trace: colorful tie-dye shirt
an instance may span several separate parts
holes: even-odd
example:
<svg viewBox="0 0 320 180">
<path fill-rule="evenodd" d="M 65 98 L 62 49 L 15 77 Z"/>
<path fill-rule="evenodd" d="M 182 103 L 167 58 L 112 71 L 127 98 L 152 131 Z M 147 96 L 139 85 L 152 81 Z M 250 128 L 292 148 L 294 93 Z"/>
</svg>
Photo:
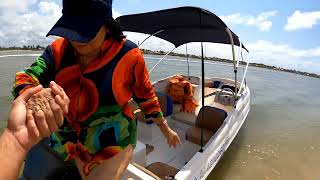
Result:
<svg viewBox="0 0 320 180">
<path fill-rule="evenodd" d="M 50 81 L 54 81 L 64 89 L 70 100 L 69 111 L 66 117 L 66 121 L 59 131 L 51 136 L 51 147 L 68 160 L 78 157 L 84 164 L 84 172 L 87 176 L 91 169 L 96 165 L 100 164 L 102 160 L 107 159 L 111 157 L 130 144 L 136 145 L 136 126 L 135 117 L 130 106 L 128 105 L 128 101 L 132 98 L 137 102 L 147 118 L 152 117 L 156 118 L 163 117 L 159 104 L 152 85 L 149 79 L 147 69 L 141 52 L 134 43 L 128 40 L 118 42 L 113 39 L 106 40 L 101 47 L 101 55 L 90 62 L 90 64 L 82 71 L 75 57 L 73 48 L 69 42 L 65 39 L 59 38 L 46 48 L 43 54 L 28 68 L 16 74 L 16 83 L 13 90 L 13 95 L 16 97 L 27 88 L 41 84 L 45 87 L 49 86 Z"/>
</svg>

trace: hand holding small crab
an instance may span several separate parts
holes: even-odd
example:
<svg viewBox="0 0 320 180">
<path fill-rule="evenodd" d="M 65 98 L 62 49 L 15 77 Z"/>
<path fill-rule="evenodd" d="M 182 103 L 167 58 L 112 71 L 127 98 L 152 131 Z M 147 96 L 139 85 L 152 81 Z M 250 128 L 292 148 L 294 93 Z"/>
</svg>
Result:
<svg viewBox="0 0 320 180">
<path fill-rule="evenodd" d="M 17 140 L 22 147 L 27 151 L 34 145 L 40 141 L 43 137 L 48 137 L 60 127 L 63 123 L 64 117 L 68 112 L 68 108 L 69 100 L 62 88 L 53 82 L 51 82 L 49 88 L 44 88 L 40 85 L 36 87 L 26 89 L 13 103 L 13 105 L 15 112 L 11 112 L 9 117 L 8 126 L 8 130 L 10 130 Z"/>
</svg>

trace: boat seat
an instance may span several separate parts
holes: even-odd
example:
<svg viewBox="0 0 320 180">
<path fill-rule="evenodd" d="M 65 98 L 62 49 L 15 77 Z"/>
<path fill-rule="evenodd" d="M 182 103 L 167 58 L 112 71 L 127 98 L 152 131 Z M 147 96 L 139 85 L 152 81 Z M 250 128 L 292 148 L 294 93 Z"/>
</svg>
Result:
<svg viewBox="0 0 320 180">
<path fill-rule="evenodd" d="M 191 113 L 183 112 L 180 111 L 182 105 L 180 104 L 174 104 L 173 112 L 174 112 L 172 117 L 173 117 L 174 120 L 178 121 L 191 126 L 194 126 L 195 122 L 197 116 L 196 116 L 195 112 Z"/>
<path fill-rule="evenodd" d="M 192 127 L 187 130 L 187 132 L 186 139 L 191 142 L 196 144 L 201 145 L 201 132 L 202 128 L 196 127 Z M 213 132 L 206 129 L 203 129 L 203 144 L 206 144 L 210 139 L 213 135 L 214 134 Z"/>
<path fill-rule="evenodd" d="M 205 106 L 201 108 L 196 120 L 195 126 L 192 127 L 188 129 L 186 135 L 186 139 L 189 141 L 199 145 L 201 144 L 201 133 L 203 127 L 203 144 L 206 144 L 212 136 L 216 133 L 223 123 L 223 122 L 227 116 L 227 112 L 221 109 L 214 107 L 209 106 Z"/>
<path fill-rule="evenodd" d="M 201 106 L 201 99 L 201 95 L 197 95 L 198 96 L 200 96 L 200 97 L 198 97 L 194 98 L 199 106 L 195 109 L 195 111 L 191 113 L 181 112 L 180 111 L 181 105 L 174 105 L 174 109 L 173 118 L 178 121 L 189 125 L 194 126 L 197 118 L 198 113 L 200 112 Z M 206 87 L 205 90 L 205 105 L 212 106 L 213 102 L 214 104 L 214 100 L 215 94 L 217 89 L 214 88 L 210 88 Z M 198 91 L 200 91 L 199 89 Z M 196 95 L 196 92 L 195 94 Z"/>
<path fill-rule="evenodd" d="M 156 175 L 139 164 L 132 162 L 128 165 L 128 166 L 126 171 L 122 174 L 121 179 L 122 180 L 129 180 L 142 179 L 146 179 L 161 180 L 161 178 Z"/>
<path fill-rule="evenodd" d="M 160 162 L 156 162 L 151 164 L 146 168 L 146 169 L 150 171 L 162 179 L 169 179 L 165 177 L 167 176 L 167 177 L 169 176 L 174 177 L 179 171 L 179 169 L 176 169 L 176 168 L 164 163 Z"/>
</svg>

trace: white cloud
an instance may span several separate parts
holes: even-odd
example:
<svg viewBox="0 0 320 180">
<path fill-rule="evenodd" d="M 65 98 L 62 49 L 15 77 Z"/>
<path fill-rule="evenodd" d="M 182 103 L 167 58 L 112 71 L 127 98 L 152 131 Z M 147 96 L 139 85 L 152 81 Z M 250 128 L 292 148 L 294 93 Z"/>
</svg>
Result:
<svg viewBox="0 0 320 180">
<path fill-rule="evenodd" d="M 112 11 L 113 17 L 114 19 L 122 15 L 121 14 L 121 13 L 115 10 Z"/>
<path fill-rule="evenodd" d="M 45 35 L 61 15 L 61 7 L 53 1 L 41 1 L 36 6 L 37 0 L 26 0 L 22 1 L 12 0 L 1 0 L 0 7 L 0 46 L 6 46 L 34 44 L 47 45 L 52 40 L 49 38 L 45 38 Z M 258 62 L 283 67 L 305 71 L 320 73 L 320 47 L 305 49 L 294 48 L 285 43 L 274 43 L 270 41 L 259 40 L 255 42 L 245 44 L 250 51 L 248 58 L 253 62 Z M 268 11 L 255 16 L 249 15 L 243 16 L 239 13 L 221 17 L 228 23 L 235 24 L 244 24 L 250 26 L 254 26 L 258 28 L 262 31 L 270 30 L 272 23 L 269 18 L 276 15 L 277 11 Z M 229 45 L 221 45 L 205 43 L 205 52 L 206 56 L 212 56 L 231 59 L 231 49 Z M 158 38 L 153 37 L 140 47 L 148 49 L 168 51 L 175 47 L 167 42 Z M 133 33 L 126 33 L 129 39 L 137 43 L 148 37 L 148 35 Z M 200 55 L 200 43 L 193 43 L 188 45 L 190 54 Z M 185 47 L 183 46 L 175 50 L 174 52 L 185 53 Z M 114 9 L 113 14 L 115 18 L 122 14 Z M 10 12 L 3 10 L 10 7 Z M 29 6 L 35 5 L 32 10 Z"/>
<path fill-rule="evenodd" d="M 21 1 L 15 0 L 1 0 L 0 7 L 0 46 L 11 46 L 34 45 L 41 45 L 46 46 L 51 42 L 54 37 L 46 37 L 47 33 L 61 16 L 61 7 L 55 2 L 51 0 L 42 1 L 38 2 L 37 0 L 25 0 Z M 117 17 L 121 15 L 118 11 L 113 11 L 113 17 Z M 11 11 L 4 11 L 9 8 Z M 31 8 L 33 5 L 33 9 Z"/>
<path fill-rule="evenodd" d="M 268 54 L 266 53 L 271 52 L 276 56 L 282 55 L 283 56 L 292 58 L 296 59 L 297 58 L 311 58 L 320 57 L 320 47 L 313 48 L 307 49 L 299 49 L 290 47 L 288 44 L 281 44 L 279 43 L 277 44 L 270 41 L 261 40 L 255 41 L 257 42 L 247 44 L 247 45 L 250 49 L 252 51 L 256 53 L 261 53 Z M 268 58 L 270 57 L 265 57 Z"/>
<path fill-rule="evenodd" d="M 320 74 L 320 47 L 316 47 L 307 49 L 302 49 L 291 47 L 290 45 L 282 43 L 274 43 L 270 41 L 260 40 L 252 43 L 247 44 L 247 47 L 251 50 L 250 56 L 253 62 L 258 62 L 271 65 L 304 71 L 314 72 Z"/>
<path fill-rule="evenodd" d="M 288 18 L 287 23 L 284 28 L 284 29 L 288 31 L 292 31 L 300 29 L 309 29 L 316 25 L 318 23 L 320 23 L 320 11 L 306 12 L 301 12 L 298 10 L 297 10 L 289 17 Z"/>
<path fill-rule="evenodd" d="M 44 1 L 39 3 L 39 12 L 42 14 L 51 15 L 55 17 L 59 17 L 61 14 L 61 8 L 54 2 L 48 2 Z"/>
<path fill-rule="evenodd" d="M 29 6 L 32 4 L 36 3 L 39 0 L 22 0 L 24 1 L 18 0 L 1 0 L 0 7 L 0 15 L 2 14 L 15 13 L 17 12 L 22 13 L 27 11 Z"/>
<path fill-rule="evenodd" d="M 55 23 L 61 15 L 61 7 L 54 2 L 50 1 L 42 1 L 37 4 L 32 11 L 30 7 L 38 1 L 30 0 L 21 2 L 22 6 L 17 3 L 6 3 L 12 0 L 4 0 L 4 4 L 7 4 L 0 7 L 2 8 L 11 6 L 9 7 L 13 8 L 8 12 L 3 12 L 0 16 L 0 36 L 2 33 L 2 37 L 0 42 L 0 46 L 8 46 L 35 45 L 47 45 L 53 38 L 46 38 L 45 35 Z"/>
<path fill-rule="evenodd" d="M 283 43 L 275 43 L 271 41 L 261 40 L 256 40 L 258 41 L 244 44 L 249 49 L 250 53 L 248 54 L 244 51 L 244 58 L 248 59 L 252 62 L 259 63 L 303 71 L 311 72 L 320 74 L 320 47 L 305 49 L 294 48 L 287 44 Z M 226 16 L 228 23 L 254 25 L 263 31 L 270 30 L 273 22 L 266 20 L 270 17 L 276 15 L 277 11 L 270 11 L 268 12 L 263 12 L 256 17 L 250 16 L 244 17 L 239 14 L 235 14 Z M 212 57 L 216 57 L 228 59 L 232 59 L 231 47 L 230 45 L 209 43 L 204 43 L 204 50 L 205 56 Z M 141 48 L 153 50 L 162 50 L 166 52 L 170 51 L 174 47 L 171 43 L 155 37 L 150 37 L 141 47 Z M 125 32 L 127 38 L 138 44 L 150 35 L 129 32 Z M 189 54 L 201 55 L 201 48 L 200 43 L 188 43 L 188 50 Z M 181 46 L 173 51 L 175 52 L 185 54 L 185 46 Z M 237 46 L 236 53 L 237 59 L 239 54 L 239 49 Z"/>
<path fill-rule="evenodd" d="M 277 11 L 267 11 L 261 13 L 256 16 L 250 15 L 243 15 L 239 13 L 231 14 L 232 15 L 220 16 L 220 18 L 228 25 L 233 25 L 231 24 L 241 25 L 254 26 L 258 28 L 259 30 L 264 31 L 268 31 L 271 29 L 272 25 L 272 21 L 268 19 L 278 14 L 277 13 Z"/>
<path fill-rule="evenodd" d="M 248 57 L 251 62 L 259 63 L 292 69 L 303 71 L 311 72 L 320 74 L 320 47 L 305 49 L 294 48 L 287 44 L 281 43 L 276 43 L 269 41 L 261 40 L 257 40 L 259 41 L 244 44 L 249 49 L 250 53 L 248 54 L 243 51 L 244 57 L 246 60 Z M 212 57 L 217 57 L 221 58 L 232 59 L 231 49 L 230 45 L 208 43 L 204 43 L 204 48 L 205 56 Z M 153 50 L 162 50 L 166 52 L 172 50 L 173 45 L 165 41 L 158 38 L 152 37 L 145 42 L 141 47 L 142 48 Z M 140 34 L 136 33 L 126 33 L 128 38 L 136 43 L 141 42 L 149 35 Z M 200 43 L 189 43 L 188 48 L 189 54 L 200 55 Z M 174 51 L 180 53 L 185 53 L 185 46 L 181 46 Z M 236 56 L 238 56 L 238 52 L 239 48 L 237 46 L 236 51 Z"/>
<path fill-rule="evenodd" d="M 174 45 L 166 41 L 156 37 L 151 37 L 143 43 L 140 47 L 140 48 L 147 49 L 155 51 L 160 50 L 165 51 L 169 51 L 173 49 L 174 47 Z M 125 33 L 126 37 L 137 44 L 142 43 L 142 41 L 146 39 L 146 38 L 150 36 L 148 35 L 140 33 L 126 32 Z"/>
</svg>

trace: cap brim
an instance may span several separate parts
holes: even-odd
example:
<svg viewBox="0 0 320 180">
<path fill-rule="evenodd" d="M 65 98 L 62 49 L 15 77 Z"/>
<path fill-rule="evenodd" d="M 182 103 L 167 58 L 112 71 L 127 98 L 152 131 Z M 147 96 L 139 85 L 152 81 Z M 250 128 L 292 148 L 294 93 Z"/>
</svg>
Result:
<svg viewBox="0 0 320 180">
<path fill-rule="evenodd" d="M 67 16 L 63 15 L 57 22 L 53 27 L 47 34 L 47 36 L 51 35 L 63 37 L 69 40 L 75 41 L 83 43 L 87 43 L 88 42 L 94 38 L 101 27 L 105 22 L 107 20 L 104 18 L 100 18 L 85 16 Z"/>
</svg>

